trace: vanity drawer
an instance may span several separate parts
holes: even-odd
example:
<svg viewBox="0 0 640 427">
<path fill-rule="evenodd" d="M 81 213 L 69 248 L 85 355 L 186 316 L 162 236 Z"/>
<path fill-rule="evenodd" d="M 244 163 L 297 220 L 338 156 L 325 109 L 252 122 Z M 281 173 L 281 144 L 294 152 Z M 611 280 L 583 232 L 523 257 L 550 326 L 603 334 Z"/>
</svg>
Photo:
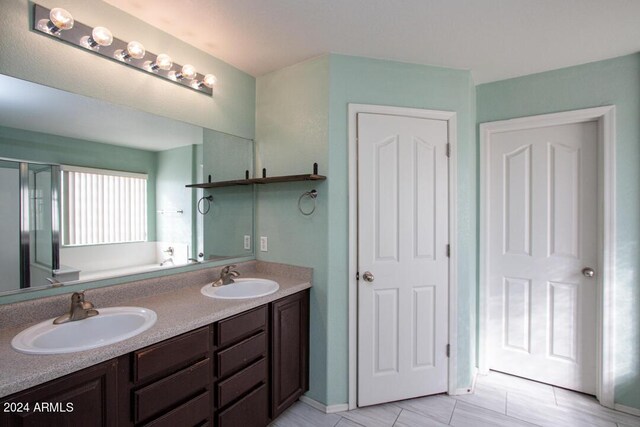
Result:
<svg viewBox="0 0 640 427">
<path fill-rule="evenodd" d="M 246 339 L 235 345 L 217 353 L 216 357 L 217 363 L 217 374 L 218 378 L 224 377 L 247 365 L 250 362 L 257 359 L 261 356 L 265 355 L 268 349 L 267 344 L 267 332 L 261 332 L 258 334 Z"/>
<path fill-rule="evenodd" d="M 216 346 L 222 346 L 228 345 L 260 329 L 266 329 L 267 321 L 267 307 L 266 305 L 245 313 L 217 322 Z"/>
<path fill-rule="evenodd" d="M 221 408 L 228 404 L 257 385 L 267 380 L 267 367 L 266 358 L 263 358 L 236 374 L 225 380 L 218 383 L 216 396 L 217 398 L 217 407 Z"/>
<path fill-rule="evenodd" d="M 210 348 L 209 333 L 209 328 L 205 327 L 200 329 L 137 351 L 133 352 L 133 378 L 136 383 L 159 375 L 165 373 L 169 373 L 185 366 L 196 360 L 207 357 Z"/>
<path fill-rule="evenodd" d="M 217 414 L 217 427 L 235 427 L 239 426 L 248 427 L 265 427 L 268 423 L 268 392 L 266 384 L 264 384 L 233 405 Z"/>
<path fill-rule="evenodd" d="M 211 366 L 210 359 L 206 359 L 187 368 L 134 392 L 134 421 L 137 423 L 158 415 L 177 404 L 186 400 L 195 395 L 208 389 L 211 379 Z"/>
<path fill-rule="evenodd" d="M 212 424 L 208 418 L 211 413 L 211 393 L 207 391 L 200 395 L 157 419 L 145 425 L 148 427 L 168 427 L 183 426 L 187 427 L 198 426 L 207 426 Z"/>
</svg>

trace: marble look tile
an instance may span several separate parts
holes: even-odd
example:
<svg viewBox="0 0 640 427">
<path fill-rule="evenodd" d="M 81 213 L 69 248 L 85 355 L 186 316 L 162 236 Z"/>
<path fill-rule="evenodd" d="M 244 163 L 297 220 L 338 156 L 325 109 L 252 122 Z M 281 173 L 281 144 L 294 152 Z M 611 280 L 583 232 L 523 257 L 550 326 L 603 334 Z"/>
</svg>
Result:
<svg viewBox="0 0 640 427">
<path fill-rule="evenodd" d="M 640 421 L 639 423 L 629 424 L 621 423 L 617 423 L 617 426 L 620 427 L 636 427 L 640 426 Z"/>
<path fill-rule="evenodd" d="M 542 403 L 556 404 L 555 397 L 552 386 L 518 377 L 492 371 L 486 376 L 478 375 L 476 385 L 488 386 L 503 390 L 509 393 L 517 393 L 523 395 L 532 397 Z"/>
<path fill-rule="evenodd" d="M 617 427 L 614 422 L 605 420 L 588 413 L 566 408 L 559 407 L 554 404 L 544 404 L 533 398 L 519 394 L 509 392 L 507 395 L 507 415 L 522 420 L 546 427 L 585 427 L 589 426 L 600 427 Z"/>
<path fill-rule="evenodd" d="M 393 427 L 447 427 L 448 424 L 440 422 L 436 420 L 413 412 L 408 410 L 403 409 L 396 421 Z"/>
<path fill-rule="evenodd" d="M 334 414 L 326 414 L 312 407 L 301 402 L 296 402 L 272 423 L 273 426 L 282 427 L 297 427 L 301 426 L 318 427 L 334 427 L 340 421 L 341 417 Z"/>
<path fill-rule="evenodd" d="M 467 404 L 463 402 L 458 402 L 453 413 L 450 425 L 458 427 L 533 427 L 536 425 L 527 422 L 512 418 L 508 416 L 490 410 Z"/>
<path fill-rule="evenodd" d="M 355 410 L 342 412 L 336 414 L 367 427 L 392 427 L 401 411 L 401 408 L 391 404 L 382 404 L 384 405 L 379 405 L 361 408 Z"/>
<path fill-rule="evenodd" d="M 506 415 L 506 398 L 507 392 L 499 388 L 483 384 L 477 383 L 473 394 L 453 396 L 456 400 L 501 413 Z"/>
<path fill-rule="evenodd" d="M 341 418 L 336 427 L 366 427 L 361 424 L 357 423 L 346 418 Z"/>
<path fill-rule="evenodd" d="M 559 407 L 571 409 L 588 413 L 603 419 L 608 420 L 621 424 L 626 424 L 630 426 L 640 426 L 640 417 L 614 410 L 601 406 L 595 397 L 585 394 L 556 387 L 554 389 L 557 403 Z"/>
<path fill-rule="evenodd" d="M 395 402 L 391 403 L 394 405 L 413 412 L 439 421 L 448 424 L 455 406 L 457 400 L 445 395 L 433 395 L 435 396 L 430 396 Z"/>
</svg>

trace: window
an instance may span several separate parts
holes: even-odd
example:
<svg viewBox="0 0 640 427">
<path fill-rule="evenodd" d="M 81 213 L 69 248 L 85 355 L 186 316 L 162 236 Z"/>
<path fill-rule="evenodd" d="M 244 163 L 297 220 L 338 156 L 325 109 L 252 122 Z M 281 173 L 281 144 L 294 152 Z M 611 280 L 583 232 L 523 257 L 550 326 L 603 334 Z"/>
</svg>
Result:
<svg viewBox="0 0 640 427">
<path fill-rule="evenodd" d="M 68 166 L 62 166 L 62 244 L 66 246 L 104 244 L 143 241 L 147 240 L 147 174 L 142 174 Z"/>
</svg>

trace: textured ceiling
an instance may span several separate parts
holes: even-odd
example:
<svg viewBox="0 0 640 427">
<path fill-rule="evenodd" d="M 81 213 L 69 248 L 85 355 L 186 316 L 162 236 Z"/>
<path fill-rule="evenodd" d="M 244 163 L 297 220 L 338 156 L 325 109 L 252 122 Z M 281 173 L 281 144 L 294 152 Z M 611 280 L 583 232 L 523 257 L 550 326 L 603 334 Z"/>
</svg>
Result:
<svg viewBox="0 0 640 427">
<path fill-rule="evenodd" d="M 640 0 L 182 0 L 104 0 L 109 3 L 255 76 L 261 75 L 321 54 L 330 52 L 471 70 L 477 84 L 604 59 L 640 51 Z"/>
</svg>

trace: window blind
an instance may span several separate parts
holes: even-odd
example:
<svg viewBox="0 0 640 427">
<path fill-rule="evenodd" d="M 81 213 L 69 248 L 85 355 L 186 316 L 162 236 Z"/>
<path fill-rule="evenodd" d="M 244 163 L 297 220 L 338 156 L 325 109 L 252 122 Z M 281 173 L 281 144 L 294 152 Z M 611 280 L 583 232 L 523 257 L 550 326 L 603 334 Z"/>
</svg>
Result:
<svg viewBox="0 0 640 427">
<path fill-rule="evenodd" d="M 147 240 L 147 175 L 96 169 L 62 166 L 62 231 L 63 245 L 89 245 L 143 241 Z"/>
</svg>

